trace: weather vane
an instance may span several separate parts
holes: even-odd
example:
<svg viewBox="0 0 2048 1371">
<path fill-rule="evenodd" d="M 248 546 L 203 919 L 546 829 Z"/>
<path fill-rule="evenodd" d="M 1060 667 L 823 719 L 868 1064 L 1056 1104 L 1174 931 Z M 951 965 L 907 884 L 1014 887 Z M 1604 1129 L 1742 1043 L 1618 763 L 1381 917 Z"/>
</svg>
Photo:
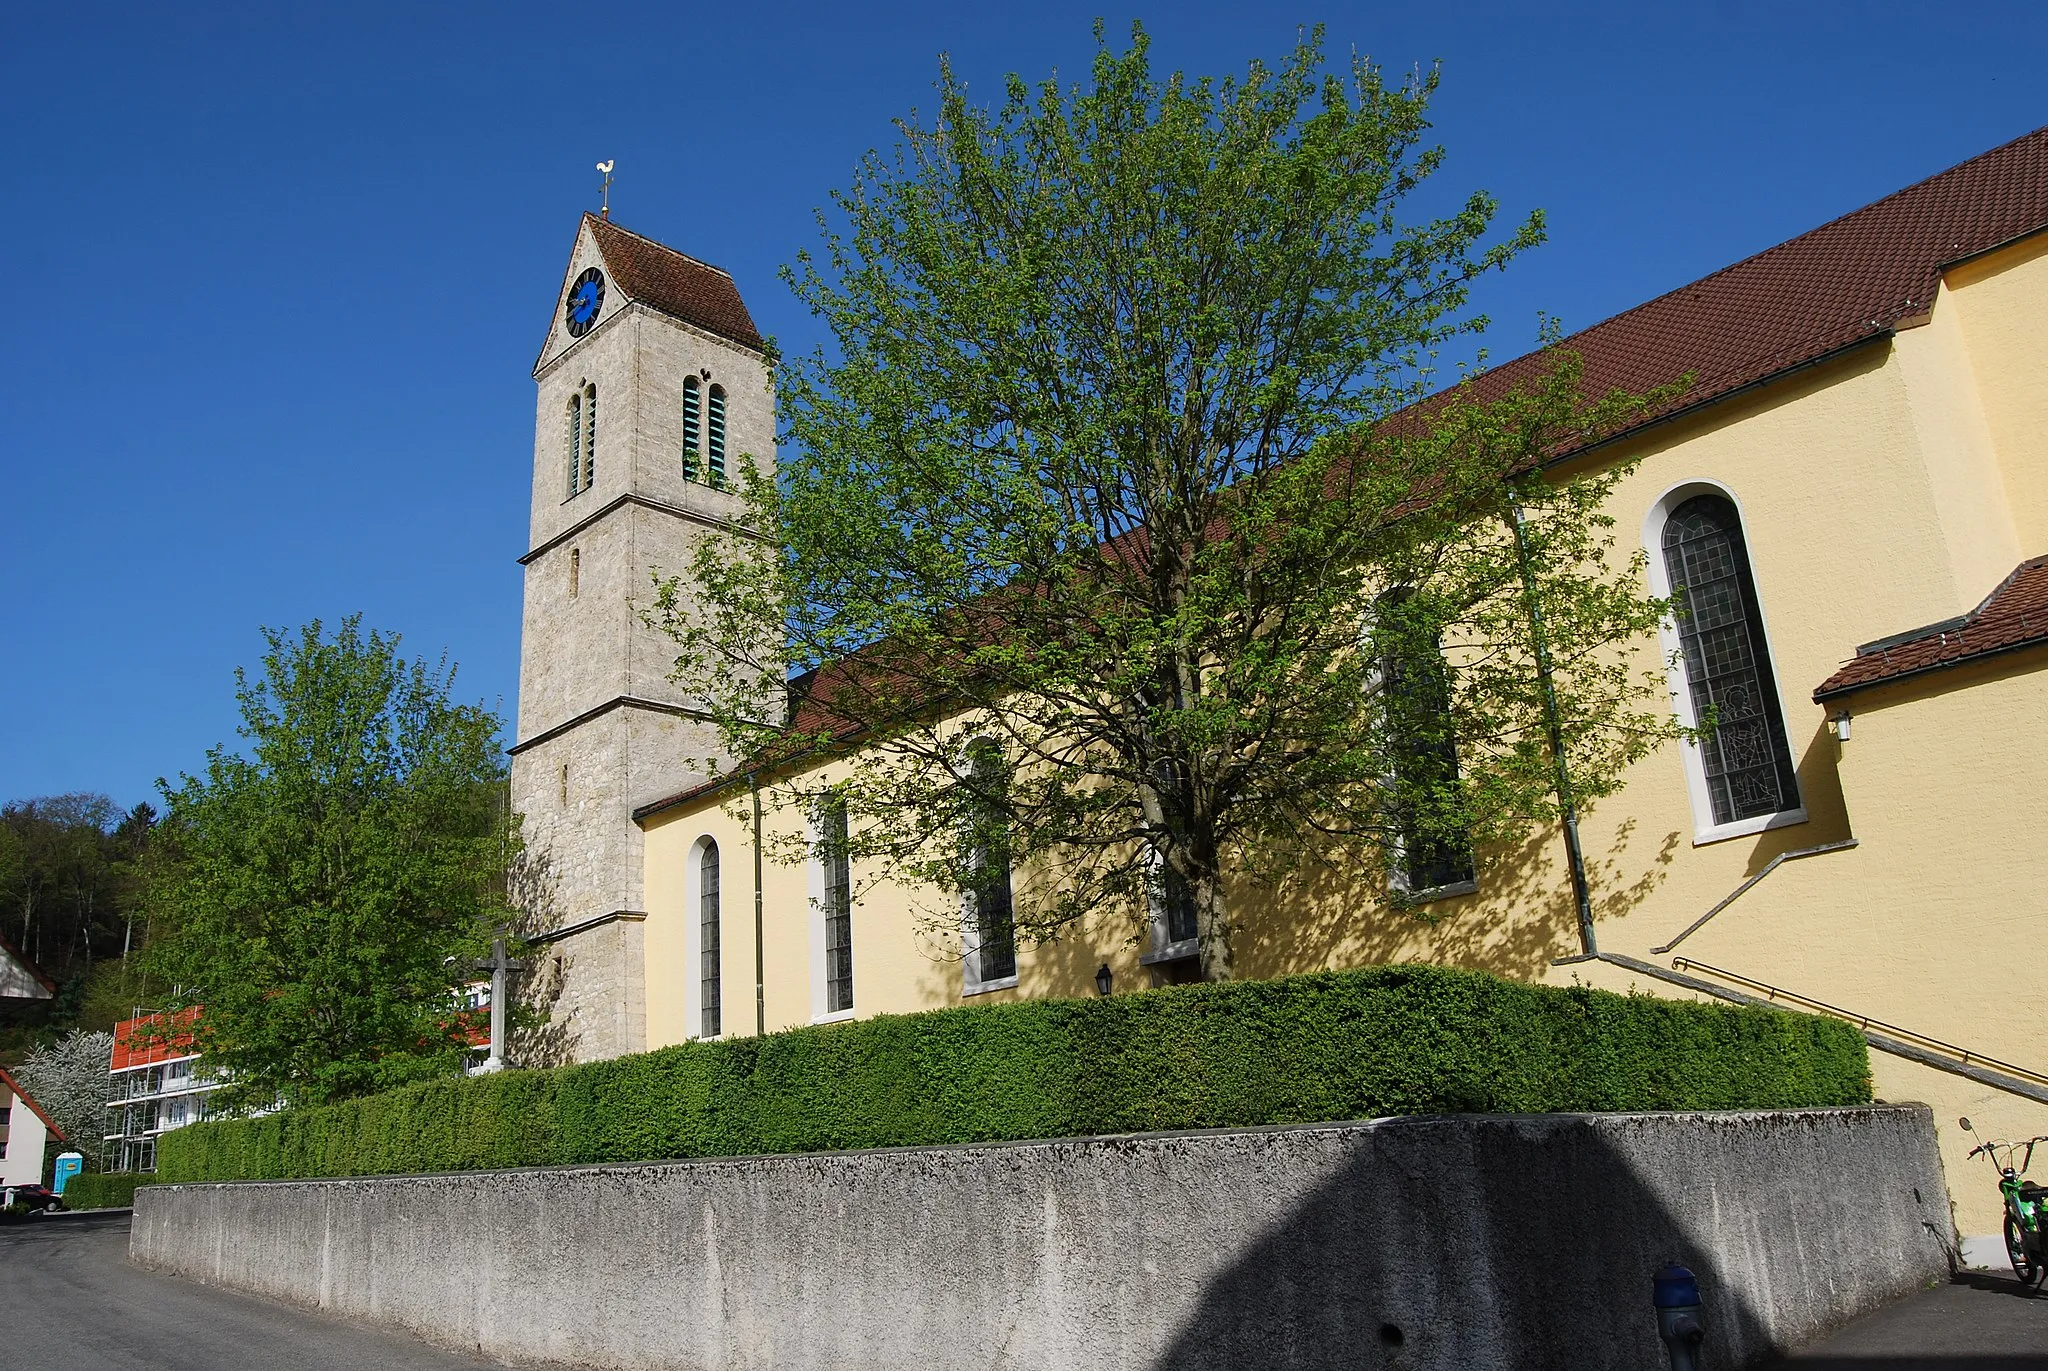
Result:
<svg viewBox="0 0 2048 1371">
<path fill-rule="evenodd" d="M 608 220 L 609 214 L 609 188 L 612 182 L 612 174 L 615 164 L 615 158 L 596 164 L 596 168 L 602 175 L 601 192 L 602 198 L 601 217 Z"/>
</svg>

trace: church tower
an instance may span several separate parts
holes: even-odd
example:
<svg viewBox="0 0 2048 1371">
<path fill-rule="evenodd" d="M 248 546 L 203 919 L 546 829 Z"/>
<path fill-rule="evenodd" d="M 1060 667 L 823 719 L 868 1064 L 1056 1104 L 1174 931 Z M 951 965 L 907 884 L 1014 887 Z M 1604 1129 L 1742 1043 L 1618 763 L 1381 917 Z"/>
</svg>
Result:
<svg viewBox="0 0 2048 1371">
<path fill-rule="evenodd" d="M 744 452 L 766 467 L 774 460 L 774 402 L 763 342 L 729 274 L 588 213 L 580 225 L 547 339 L 533 373 L 538 386 L 529 547 L 525 555 L 520 691 L 510 785 L 536 875 L 535 896 L 561 980 L 550 1029 L 565 1054 L 584 1061 L 644 1049 L 642 841 L 631 810 L 701 780 L 700 760 L 717 756 L 717 731 L 669 675 L 675 646 L 639 623 L 633 606 L 652 600 L 650 569 L 683 573 L 701 540 L 737 537 L 741 503 L 725 486 Z"/>
</svg>

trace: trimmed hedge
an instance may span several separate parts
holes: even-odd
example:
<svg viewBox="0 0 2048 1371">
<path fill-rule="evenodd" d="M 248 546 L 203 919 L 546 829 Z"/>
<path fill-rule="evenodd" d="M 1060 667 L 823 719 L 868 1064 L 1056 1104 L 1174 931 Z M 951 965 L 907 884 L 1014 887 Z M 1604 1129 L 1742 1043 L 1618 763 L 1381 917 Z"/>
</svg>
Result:
<svg viewBox="0 0 2048 1371">
<path fill-rule="evenodd" d="M 81 1210 L 131 1207 L 136 1189 L 156 1182 L 159 1178 L 147 1173 L 81 1173 L 68 1180 L 61 1200 L 67 1210 Z"/>
<path fill-rule="evenodd" d="M 1871 1100 L 1867 1045 L 1850 1024 L 1790 1012 L 1522 984 L 1471 971 L 1402 965 L 1253 982 L 1176 987 L 1100 999 L 1027 1001 L 955 1008 L 678 1047 L 569 1067 L 440 1080 L 327 1106 L 186 1126 L 160 1140 L 158 1181 L 171 1182 L 406 1173 L 1027 1139 L 1451 1112 L 1695 1110 L 1853 1105 Z"/>
</svg>

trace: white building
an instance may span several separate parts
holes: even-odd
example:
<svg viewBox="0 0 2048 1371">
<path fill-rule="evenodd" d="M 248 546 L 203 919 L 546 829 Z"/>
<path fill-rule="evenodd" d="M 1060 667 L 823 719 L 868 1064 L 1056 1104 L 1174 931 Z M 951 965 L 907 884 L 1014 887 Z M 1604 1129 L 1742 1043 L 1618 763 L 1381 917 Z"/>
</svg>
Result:
<svg viewBox="0 0 2048 1371">
<path fill-rule="evenodd" d="M 0 1187 L 43 1183 L 46 1143 L 53 1137 L 65 1142 L 61 1132 L 41 1107 L 4 1068 L 0 1068 Z"/>
<path fill-rule="evenodd" d="M 190 1026 L 199 1011 L 190 1008 L 175 1015 L 165 1032 L 163 1014 L 142 1014 L 117 1024 L 110 1068 L 112 1085 L 106 1141 L 116 1171 L 147 1172 L 155 1170 L 156 1142 L 160 1134 L 207 1117 L 209 1096 L 220 1084 L 196 1071 L 198 1055 L 190 1039 Z"/>
</svg>

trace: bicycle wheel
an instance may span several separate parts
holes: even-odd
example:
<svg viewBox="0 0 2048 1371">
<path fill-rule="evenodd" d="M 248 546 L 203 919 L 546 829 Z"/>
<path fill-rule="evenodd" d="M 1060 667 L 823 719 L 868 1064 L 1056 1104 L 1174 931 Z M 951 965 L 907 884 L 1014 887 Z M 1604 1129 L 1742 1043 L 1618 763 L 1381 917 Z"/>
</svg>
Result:
<svg viewBox="0 0 2048 1371">
<path fill-rule="evenodd" d="M 2043 1263 L 2028 1251 L 2025 1232 L 2014 1218 L 2009 1213 L 2004 1219 L 2004 1238 L 2011 1264 L 2016 1276 L 2023 1284 L 2031 1287 L 2039 1283 L 2044 1273 Z"/>
</svg>

